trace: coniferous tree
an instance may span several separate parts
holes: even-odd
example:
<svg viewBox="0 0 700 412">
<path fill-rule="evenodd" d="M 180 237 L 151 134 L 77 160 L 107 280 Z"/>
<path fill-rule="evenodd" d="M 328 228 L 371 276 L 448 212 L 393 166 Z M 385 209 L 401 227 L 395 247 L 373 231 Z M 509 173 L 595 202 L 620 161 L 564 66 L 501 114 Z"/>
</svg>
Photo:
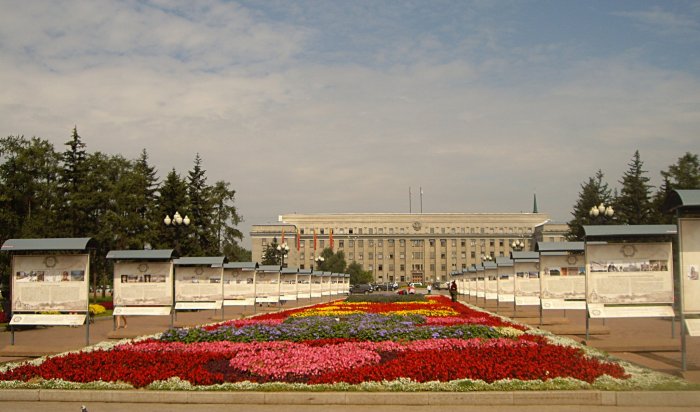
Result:
<svg viewBox="0 0 700 412">
<path fill-rule="evenodd" d="M 202 162 L 201 157 L 197 153 L 193 168 L 188 175 L 188 192 L 190 203 L 191 216 L 193 223 L 191 231 L 195 241 L 192 246 L 196 249 L 192 252 L 198 255 L 214 255 L 220 253 L 217 249 L 216 233 L 212 219 L 215 218 L 213 211 L 213 206 L 211 200 L 211 189 L 206 183 L 205 171 L 202 167 Z"/>
<path fill-rule="evenodd" d="M 652 213 L 652 206 L 650 198 L 651 187 L 648 183 L 650 179 L 644 175 L 648 172 L 642 169 L 643 163 L 640 158 L 638 149 L 634 154 L 632 162 L 628 164 L 629 168 L 625 173 L 621 181 L 622 187 L 620 194 L 616 199 L 615 204 L 616 206 L 615 211 L 618 223 L 631 225 L 646 224 L 650 224 Z"/>
<path fill-rule="evenodd" d="M 697 154 L 693 154 L 686 152 L 683 156 L 679 158 L 676 164 L 669 166 L 668 170 L 661 172 L 662 177 L 667 178 L 669 181 L 672 189 L 700 189 L 700 162 Z"/>
<path fill-rule="evenodd" d="M 240 248 L 237 242 L 242 239 L 243 235 L 236 227 L 241 221 L 236 208 L 233 204 L 235 196 L 235 190 L 230 189 L 229 182 L 217 181 L 210 191 L 210 197 L 213 215 L 212 218 L 213 228 L 216 230 L 215 249 L 218 253 L 223 253 L 231 261 L 236 261 L 238 258 L 246 256 L 240 256 Z"/>
<path fill-rule="evenodd" d="M 604 175 L 602 171 L 598 170 L 595 177 L 589 177 L 588 181 L 581 185 L 581 191 L 572 213 L 573 219 L 568 222 L 569 230 L 566 237 L 570 240 L 583 240 L 585 234 L 582 226 L 592 224 L 593 220 L 589 214 L 591 208 L 602 203 L 610 206 L 612 198 L 610 190 L 607 183 L 603 181 Z"/>
<path fill-rule="evenodd" d="M 86 147 L 77 131 L 77 127 L 74 127 L 70 140 L 65 143 L 68 148 L 63 152 L 61 158 L 63 167 L 60 174 L 60 183 L 63 202 L 60 215 L 61 225 L 66 235 L 70 237 L 76 237 L 89 236 L 89 231 L 85 224 L 89 212 L 87 204 L 90 194 L 86 192 L 85 187 L 87 176 L 87 169 L 85 163 L 87 158 Z"/>
<path fill-rule="evenodd" d="M 281 260 L 279 252 L 277 250 L 278 243 L 275 237 L 270 244 L 269 243 L 263 252 L 263 255 L 261 261 L 262 265 L 281 265 Z"/>
<path fill-rule="evenodd" d="M 191 210 L 187 190 L 187 183 L 172 168 L 161 185 L 158 194 L 158 214 L 159 218 L 156 231 L 158 234 L 155 248 L 162 248 L 166 249 L 173 248 L 181 256 L 195 256 L 193 252 L 194 248 L 191 247 L 192 238 L 189 226 L 171 224 L 170 226 L 166 226 L 162 220 L 167 216 L 172 219 L 177 211 L 182 217 L 189 216 Z"/>
<path fill-rule="evenodd" d="M 673 216 L 669 214 L 663 213 L 663 206 L 668 196 L 672 190 L 670 181 L 669 181 L 668 177 L 663 177 L 663 181 L 657 192 L 655 194 L 652 201 L 652 215 L 650 221 L 651 224 L 671 224 L 673 220 Z"/>
</svg>

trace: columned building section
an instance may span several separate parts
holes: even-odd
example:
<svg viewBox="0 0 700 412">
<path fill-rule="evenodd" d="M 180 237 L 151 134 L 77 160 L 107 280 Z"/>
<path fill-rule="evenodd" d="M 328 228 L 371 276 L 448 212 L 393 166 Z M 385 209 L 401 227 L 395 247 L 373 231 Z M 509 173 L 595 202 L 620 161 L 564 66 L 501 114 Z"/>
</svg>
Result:
<svg viewBox="0 0 700 412">
<path fill-rule="evenodd" d="M 314 267 L 314 261 L 324 249 L 332 246 L 334 252 L 342 251 L 348 264 L 356 261 L 366 270 L 371 271 L 376 282 L 428 282 L 448 280 L 449 274 L 481 263 L 485 257 L 495 258 L 510 255 L 512 242 L 519 240 L 525 244 L 524 250 L 534 250 L 535 241 L 535 228 L 549 221 L 548 215 L 543 213 L 442 213 L 422 214 L 388 213 L 356 213 L 352 214 L 291 214 L 279 216 L 279 223 L 274 225 L 254 225 L 251 230 L 253 260 L 261 261 L 268 244 L 286 242 L 290 251 L 285 260 L 286 265 L 308 269 Z"/>
</svg>

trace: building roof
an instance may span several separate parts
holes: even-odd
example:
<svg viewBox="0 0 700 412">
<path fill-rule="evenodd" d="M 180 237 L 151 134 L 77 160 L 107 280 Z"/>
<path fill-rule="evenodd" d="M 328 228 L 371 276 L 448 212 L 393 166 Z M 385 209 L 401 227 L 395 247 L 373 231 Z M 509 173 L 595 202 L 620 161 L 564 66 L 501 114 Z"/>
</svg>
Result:
<svg viewBox="0 0 700 412">
<path fill-rule="evenodd" d="M 263 272 L 279 272 L 281 269 L 282 268 L 278 265 L 261 265 L 258 267 L 258 271 Z"/>
<path fill-rule="evenodd" d="M 125 260 L 170 260 L 175 257 L 175 253 L 174 249 L 139 250 L 112 250 L 107 253 L 106 259 Z"/>
<path fill-rule="evenodd" d="M 513 266 L 513 260 L 506 257 L 497 257 L 496 260 L 496 265 L 499 267 L 504 267 Z"/>
<path fill-rule="evenodd" d="M 51 238 L 29 239 L 9 239 L 4 242 L 0 250 L 5 251 L 39 251 L 62 250 L 86 250 L 89 246 L 94 248 L 94 243 L 93 239 L 88 237 L 89 238 Z"/>
<path fill-rule="evenodd" d="M 299 273 L 299 268 L 295 267 L 286 267 L 281 270 L 281 274 L 295 274 L 295 275 Z"/>
<path fill-rule="evenodd" d="M 515 263 L 519 262 L 528 261 L 539 261 L 539 253 L 530 251 L 511 251 L 511 257 Z"/>
</svg>

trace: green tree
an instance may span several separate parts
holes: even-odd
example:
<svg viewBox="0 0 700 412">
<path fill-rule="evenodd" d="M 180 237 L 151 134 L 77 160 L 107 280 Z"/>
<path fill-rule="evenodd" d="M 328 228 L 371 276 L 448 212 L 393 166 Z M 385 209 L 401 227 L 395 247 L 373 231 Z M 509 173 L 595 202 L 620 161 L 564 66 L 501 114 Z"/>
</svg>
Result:
<svg viewBox="0 0 700 412">
<path fill-rule="evenodd" d="M 86 224 L 89 212 L 90 193 L 86 190 L 87 170 L 86 162 L 87 158 L 86 147 L 77 131 L 77 127 L 73 128 L 70 140 L 65 143 L 67 149 L 61 154 L 62 166 L 60 177 L 61 193 L 63 201 L 60 215 L 63 227 L 68 236 L 73 237 L 89 236 L 90 232 Z"/>
<path fill-rule="evenodd" d="M 590 177 L 588 181 L 581 185 L 581 191 L 572 213 L 573 219 L 568 222 L 569 230 L 566 237 L 570 240 L 582 240 L 584 236 L 583 226 L 592 224 L 593 220 L 589 214 L 591 207 L 603 203 L 607 205 L 611 204 L 612 198 L 608 184 L 603 181 L 604 175 L 602 171 L 598 170 L 595 177 Z"/>
<path fill-rule="evenodd" d="M 650 179 L 644 175 L 648 172 L 642 169 L 643 163 L 640 158 L 638 149 L 634 154 L 632 161 L 628 164 L 629 168 L 625 173 L 621 181 L 622 188 L 619 196 L 615 200 L 617 221 L 622 224 L 636 225 L 641 224 L 650 224 L 652 213 L 652 204 L 650 199 L 651 187 L 648 183 Z"/>
<path fill-rule="evenodd" d="M 325 259 L 319 266 L 319 270 L 327 271 L 337 273 L 345 273 L 347 265 L 345 260 L 345 256 L 343 251 L 333 252 L 333 250 L 329 248 L 324 248 L 320 255 Z"/>
<path fill-rule="evenodd" d="M 194 249 L 190 252 L 196 255 L 214 255 L 220 253 L 216 236 L 216 231 L 213 221 L 214 217 L 213 204 L 211 197 L 211 189 L 206 183 L 206 172 L 202 167 L 202 160 L 198 153 L 196 155 L 193 168 L 188 175 L 188 191 L 192 223 L 191 231 L 194 241 L 191 246 Z"/>
<path fill-rule="evenodd" d="M 651 224 L 671 224 L 673 221 L 673 215 L 669 214 L 663 213 L 663 206 L 668 196 L 673 189 L 671 188 L 671 184 L 668 177 L 663 177 L 663 181 L 657 192 L 655 194 L 652 200 L 652 215 L 650 221 Z"/>
<path fill-rule="evenodd" d="M 264 265 L 280 265 L 281 263 L 280 255 L 277 249 L 278 243 L 275 237 L 272 242 L 268 244 L 263 253 L 261 264 Z"/>
<path fill-rule="evenodd" d="M 217 181 L 210 191 L 210 199 L 213 206 L 212 211 L 213 215 L 212 217 L 213 227 L 216 231 L 215 248 L 219 253 L 223 253 L 231 261 L 244 261 L 240 259 L 248 257 L 245 261 L 250 260 L 250 254 L 244 253 L 245 249 L 241 248 L 238 242 L 242 239 L 243 235 L 236 227 L 242 220 L 234 206 L 235 190 L 230 189 L 230 183 L 223 181 Z"/>
<path fill-rule="evenodd" d="M 693 154 L 686 152 L 683 156 L 679 158 L 676 164 L 669 166 L 668 171 L 662 171 L 661 174 L 663 178 L 667 178 L 672 189 L 700 189 L 700 162 L 697 154 Z"/>
<path fill-rule="evenodd" d="M 175 249 L 179 256 L 193 256 L 192 251 L 195 249 L 191 247 L 192 239 L 190 235 L 190 227 L 183 225 L 178 225 L 172 224 L 167 226 L 163 223 L 163 219 L 167 216 L 172 219 L 177 211 L 182 217 L 189 216 L 190 206 L 187 188 L 187 184 L 178 174 L 174 168 L 168 174 L 158 190 L 158 202 L 157 213 L 158 217 L 156 233 L 158 233 L 157 239 L 154 247 L 161 249 Z"/>
<path fill-rule="evenodd" d="M 373 280 L 372 272 L 363 270 L 361 265 L 354 261 L 349 265 L 347 266 L 346 271 L 350 276 L 350 284 L 353 285 L 365 283 L 371 283 Z"/>
</svg>

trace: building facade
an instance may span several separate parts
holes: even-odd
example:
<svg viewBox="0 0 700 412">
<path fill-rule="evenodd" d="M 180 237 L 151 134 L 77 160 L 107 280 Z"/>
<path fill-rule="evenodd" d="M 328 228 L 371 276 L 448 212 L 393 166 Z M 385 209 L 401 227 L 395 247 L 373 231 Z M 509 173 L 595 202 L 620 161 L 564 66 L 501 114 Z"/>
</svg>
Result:
<svg viewBox="0 0 700 412">
<path fill-rule="evenodd" d="M 356 261 L 366 270 L 371 271 L 376 282 L 424 282 L 447 281 L 450 273 L 480 263 L 488 257 L 509 256 L 514 240 L 524 243 L 524 250 L 535 250 L 535 229 L 549 221 L 548 215 L 543 213 L 441 213 L 421 214 L 399 213 L 357 213 L 353 214 L 291 214 L 279 216 L 279 224 L 269 225 L 253 225 L 251 230 L 252 252 L 253 260 L 261 260 L 269 244 L 286 242 L 290 250 L 285 260 L 285 265 L 306 269 L 313 268 L 315 260 L 325 248 L 331 247 L 335 252 L 342 251 L 348 264 Z"/>
</svg>

